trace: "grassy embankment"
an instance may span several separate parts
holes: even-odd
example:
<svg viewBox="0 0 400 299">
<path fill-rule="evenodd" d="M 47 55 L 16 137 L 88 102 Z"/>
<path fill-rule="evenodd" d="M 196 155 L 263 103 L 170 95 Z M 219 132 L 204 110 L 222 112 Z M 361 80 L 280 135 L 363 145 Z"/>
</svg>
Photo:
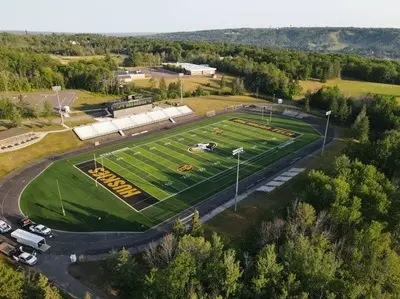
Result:
<svg viewBox="0 0 400 299">
<path fill-rule="evenodd" d="M 357 97 L 370 93 L 374 94 L 391 95 L 395 96 L 400 106 L 400 85 L 394 85 L 368 82 L 349 80 L 336 79 L 334 80 L 328 80 L 325 84 L 318 81 L 300 81 L 300 85 L 301 85 L 303 89 L 302 94 L 297 98 L 302 98 L 307 91 L 308 90 L 315 91 L 319 89 L 323 86 L 333 86 L 337 85 L 340 89 L 346 96 Z"/>
</svg>

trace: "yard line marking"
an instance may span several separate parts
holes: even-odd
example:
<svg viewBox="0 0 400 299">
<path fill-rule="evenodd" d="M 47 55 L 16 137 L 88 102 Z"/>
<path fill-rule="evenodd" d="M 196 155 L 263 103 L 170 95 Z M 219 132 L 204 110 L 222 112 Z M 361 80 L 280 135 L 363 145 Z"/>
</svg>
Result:
<svg viewBox="0 0 400 299">
<path fill-rule="evenodd" d="M 218 196 L 216 195 L 221 194 L 233 186 L 229 184 L 229 186 L 219 191 L 213 195 L 210 195 L 206 198 L 185 209 L 178 213 L 184 213 L 190 210 L 193 210 L 196 206 L 200 206 L 203 202 L 205 202 L 210 199 L 209 198 L 213 196 Z M 316 140 L 299 149 L 294 152 L 289 154 L 290 155 L 297 153 L 307 147 L 309 147 L 313 145 L 321 140 L 321 138 L 320 138 Z M 157 228 L 157 227 L 170 220 L 174 215 L 164 220 L 160 220 L 159 219 L 160 223 L 151 228 L 147 229 L 145 232 L 149 231 L 151 229 Z M 194 197 L 190 200 L 186 202 L 187 206 L 199 199 L 202 195 L 201 195 L 197 197 Z M 248 176 L 240 181 L 240 182 L 245 179 L 247 179 L 262 172 L 265 169 L 260 169 L 255 173 Z M 278 160 L 268 165 L 268 167 L 269 167 L 278 163 L 280 161 Z M 266 179 L 266 176 L 262 178 Z M 170 213 L 166 214 L 169 215 Z M 157 219 L 154 220 L 157 221 Z"/>
<path fill-rule="evenodd" d="M 141 163 L 156 170 L 156 171 L 159 170 L 159 169 L 143 161 L 139 161 L 139 163 Z M 152 161 L 158 163 L 156 164 L 160 164 L 156 161 L 150 158 L 146 155 L 142 155 L 144 158 Z M 161 164 L 163 167 L 168 168 L 166 169 L 171 170 L 173 169 L 169 169 L 171 168 L 164 166 L 166 165 Z M 178 172 L 175 170 L 173 170 L 175 172 L 179 174 L 183 174 L 179 172 Z M 186 183 L 182 182 L 184 185 L 189 186 Z M 129 156 L 129 155 L 125 153 L 125 154 Z M 129 164 L 133 165 L 132 163 Z M 141 149 L 144 150 L 146 149 Z M 152 176 L 154 177 L 153 174 Z M 135 158 L 134 156 L 133 158 Z M 175 187 L 174 189 L 176 189 Z"/>
<path fill-rule="evenodd" d="M 139 168 L 139 170 L 143 172 L 148 174 L 147 178 L 148 177 L 152 177 L 158 181 L 164 183 L 164 186 L 170 187 L 178 191 L 179 192 L 180 190 L 174 186 L 173 187 L 172 183 L 167 185 L 166 183 L 171 183 L 168 181 L 164 182 L 162 179 L 157 177 L 152 174 L 148 170 L 141 168 L 138 166 L 129 161 L 128 157 L 125 161 L 129 164 L 135 167 L 135 168 Z M 156 170 L 157 170 L 156 168 L 152 166 L 137 159 L 136 160 L 138 160 L 138 163 L 143 164 Z M 124 153 L 120 153 L 120 154 L 124 154 L 130 157 L 128 154 Z M 135 159 L 135 157 L 131 157 L 133 158 Z M 185 185 L 187 186 L 186 183 Z M 168 179 L 167 177 L 166 179 Z"/>
<path fill-rule="evenodd" d="M 140 178 L 141 180 L 142 178 L 131 171 L 124 167 L 118 163 L 115 162 L 111 160 L 107 157 L 105 157 L 105 159 L 116 165 L 124 170 L 128 173 L 135 176 Z M 168 196 L 171 194 L 159 188 L 150 182 L 149 183 L 146 179 L 145 183 L 149 184 L 156 188 L 156 189 L 161 191 L 163 193 L 167 194 Z M 148 191 L 147 190 L 145 191 L 154 197 L 154 198 L 158 199 L 157 197 L 152 194 Z"/>
<path fill-rule="evenodd" d="M 165 158 L 159 154 L 156 154 L 155 156 L 160 159 L 169 163 L 175 163 L 173 162 L 172 162 L 166 158 Z M 162 164 L 163 163 L 152 159 L 147 156 L 145 157 L 147 158 L 154 161 Z M 145 151 L 147 152 L 149 151 L 145 148 L 141 148 Z M 180 174 L 182 173 L 175 170 L 177 169 L 174 169 L 175 172 Z M 157 149 L 156 151 L 161 153 L 162 154 L 164 153 L 162 152 Z M 174 168 L 170 167 L 167 167 L 167 168 L 172 170 Z M 200 175 L 203 179 L 205 177 L 201 175 Z M 197 159 L 196 161 L 198 162 Z M 185 161 L 180 161 L 183 162 Z"/>
<path fill-rule="evenodd" d="M 210 159 L 206 159 L 206 156 L 198 156 L 191 154 L 186 151 L 182 150 L 179 146 L 180 146 L 180 144 L 175 142 L 176 141 L 172 141 L 171 147 L 176 149 L 175 155 L 183 156 L 183 161 L 187 160 L 191 160 L 195 162 L 190 162 L 197 165 L 199 164 L 210 163 L 211 165 L 212 161 Z M 219 169 L 211 167 L 211 169 L 213 169 L 217 171 L 219 171 Z M 214 173 L 207 171 L 208 172 L 213 175 Z"/>
<path fill-rule="evenodd" d="M 154 159 L 149 157 L 149 156 L 145 154 L 145 158 L 150 160 L 158 164 L 160 164 L 164 166 L 166 168 L 178 174 L 182 175 L 182 172 L 177 171 L 176 168 L 170 167 L 165 164 L 162 164 L 167 162 L 169 164 L 171 162 L 166 159 L 158 155 L 153 155 L 156 156 L 158 158 L 163 160 L 166 161 L 166 162 L 156 160 L 154 157 Z M 147 149 L 143 148 L 142 149 L 142 150 L 148 152 Z M 196 181 L 194 180 L 190 179 L 194 182 Z"/>
<path fill-rule="evenodd" d="M 207 181 L 211 180 L 214 182 L 214 183 L 219 181 L 221 179 L 214 181 L 212 180 L 215 176 L 216 177 L 231 170 L 236 169 L 237 166 L 233 166 L 223 171 L 193 185 L 185 189 L 180 191 L 179 193 L 175 194 L 163 199 L 162 201 L 164 201 L 190 189 Z M 253 160 L 265 154 L 270 151 L 272 151 L 277 148 L 275 147 L 265 152 L 261 153 L 244 162 L 240 164 L 241 166 L 241 168 L 243 164 L 245 168 L 247 165 L 248 164 Z M 154 203 L 154 204 L 143 209 L 140 211 L 143 211 L 160 203 L 161 201 L 160 202 Z M 301 135 L 294 138 L 292 139 L 296 139 L 302 136 L 303 135 Z M 226 176 L 222 177 L 225 178 L 226 178 Z"/>
</svg>

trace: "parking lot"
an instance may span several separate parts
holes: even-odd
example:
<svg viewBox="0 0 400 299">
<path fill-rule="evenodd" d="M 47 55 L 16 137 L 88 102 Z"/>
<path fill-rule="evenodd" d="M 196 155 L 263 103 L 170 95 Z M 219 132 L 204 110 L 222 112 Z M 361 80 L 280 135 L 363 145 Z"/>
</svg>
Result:
<svg viewBox="0 0 400 299">
<path fill-rule="evenodd" d="M 126 69 L 133 70 L 140 70 L 147 75 L 145 76 L 148 77 L 153 77 L 157 79 L 161 79 L 163 77 L 166 79 L 174 79 L 178 78 L 179 73 L 174 72 L 164 69 L 161 67 L 134 67 L 132 68 L 128 68 Z"/>
<path fill-rule="evenodd" d="M 19 101 L 20 96 L 22 95 L 23 100 L 33 106 L 42 107 L 46 100 L 51 104 L 53 108 L 59 108 L 57 97 L 55 92 L 51 91 L 47 92 L 43 92 L 25 93 L 27 92 L 19 93 L 8 93 L 6 96 L 4 93 L 0 95 L 0 98 L 10 98 L 15 102 Z M 72 106 L 73 102 L 77 99 L 77 93 L 74 91 L 59 91 L 59 97 L 61 106 Z"/>
</svg>

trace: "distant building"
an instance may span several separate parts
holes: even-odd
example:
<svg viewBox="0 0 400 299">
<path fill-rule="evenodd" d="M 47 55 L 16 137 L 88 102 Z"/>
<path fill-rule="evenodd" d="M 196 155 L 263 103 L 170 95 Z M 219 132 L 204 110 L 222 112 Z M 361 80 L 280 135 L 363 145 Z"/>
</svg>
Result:
<svg viewBox="0 0 400 299">
<path fill-rule="evenodd" d="M 144 73 L 142 71 L 138 70 L 134 70 L 132 71 L 118 71 L 117 70 L 116 75 L 119 80 L 124 82 L 127 83 L 131 82 L 135 80 L 141 79 L 145 79 L 146 77 Z"/>
<path fill-rule="evenodd" d="M 212 67 L 210 67 L 207 65 L 199 65 L 188 63 L 163 63 L 163 67 L 169 69 L 175 69 L 183 72 L 184 74 L 189 75 L 204 75 L 211 76 L 215 75 L 215 73 L 217 69 Z"/>
</svg>

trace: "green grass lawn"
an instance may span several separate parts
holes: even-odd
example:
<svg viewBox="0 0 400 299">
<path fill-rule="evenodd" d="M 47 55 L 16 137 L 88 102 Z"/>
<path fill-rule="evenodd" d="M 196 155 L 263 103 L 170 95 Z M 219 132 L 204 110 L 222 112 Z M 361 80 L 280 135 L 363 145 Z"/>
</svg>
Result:
<svg viewBox="0 0 400 299">
<path fill-rule="evenodd" d="M 241 156 L 241 180 L 268 165 L 316 140 L 320 137 L 312 127 L 302 121 L 273 117 L 271 126 L 293 132 L 297 132 L 298 136 L 289 136 L 253 125 L 266 125 L 267 121 L 261 121 L 258 115 L 238 113 L 214 117 L 165 132 L 126 142 L 91 153 L 56 162 L 27 186 L 21 197 L 21 210 L 34 220 L 56 229 L 76 231 L 143 231 L 171 217 L 233 184 L 236 176 L 236 160 L 231 154 L 233 149 L 242 146 L 245 151 Z M 140 194 L 130 194 L 127 199 L 109 186 L 104 188 L 103 184 L 111 184 L 112 179 L 119 179 L 138 190 Z M 189 152 L 196 143 L 217 143 L 216 148 L 211 152 L 201 151 Z M 97 179 L 99 183 L 97 187 L 93 176 L 77 168 L 77 165 L 87 162 L 91 171 L 98 174 Z M 67 216 L 62 215 L 60 202 L 56 184 L 58 180 Z M 102 171 L 96 172 L 95 169 L 103 166 L 114 174 L 108 177 Z M 252 125 L 234 122 L 233 117 L 252 123 Z M 190 165 L 190 171 L 186 171 L 181 166 Z M 96 165 L 92 158 L 96 152 Z"/>
<path fill-rule="evenodd" d="M 366 82 L 362 81 L 350 80 L 335 79 L 333 80 L 328 80 L 325 84 L 318 81 L 300 81 L 300 85 L 301 85 L 303 89 L 302 98 L 307 91 L 308 90 L 315 91 L 319 89 L 323 86 L 333 86 L 337 85 L 343 93 L 347 96 L 358 97 L 370 93 L 375 94 L 392 95 L 396 97 L 400 106 L 400 85 L 393 85 L 380 83 Z"/>
</svg>

